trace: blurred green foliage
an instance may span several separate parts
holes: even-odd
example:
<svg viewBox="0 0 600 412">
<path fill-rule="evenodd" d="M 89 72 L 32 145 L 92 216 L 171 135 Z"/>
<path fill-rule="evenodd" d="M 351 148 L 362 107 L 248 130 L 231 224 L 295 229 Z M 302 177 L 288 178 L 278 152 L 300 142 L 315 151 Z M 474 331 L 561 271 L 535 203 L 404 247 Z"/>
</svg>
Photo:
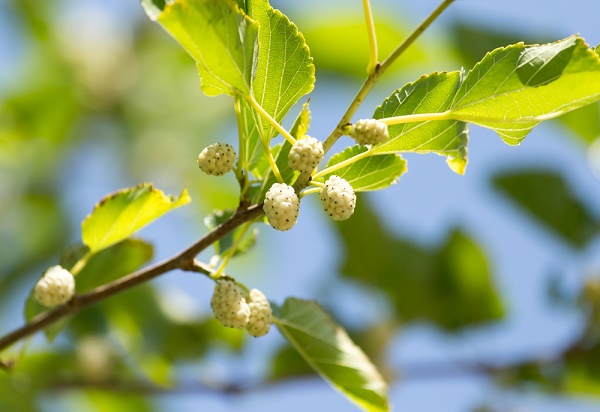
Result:
<svg viewBox="0 0 600 412">
<path fill-rule="evenodd" d="M 343 244 L 343 258 L 340 271 L 342 275 L 358 280 L 366 286 L 383 292 L 391 301 L 401 322 L 428 321 L 450 331 L 499 319 L 503 314 L 503 306 L 497 293 L 487 259 L 475 242 L 459 229 L 454 229 L 440 245 L 432 247 L 422 246 L 406 238 L 400 237 L 389 231 L 377 215 L 369 206 L 365 199 L 361 198 L 352 219 L 337 225 Z"/>
<path fill-rule="evenodd" d="M 532 217 L 573 246 L 579 248 L 583 248 L 600 233 L 600 221 L 590 210 L 588 206 L 575 195 L 570 185 L 557 173 L 547 170 L 522 170 L 499 173 L 493 177 L 493 184 L 495 188 L 508 197 L 522 208 Z"/>
</svg>

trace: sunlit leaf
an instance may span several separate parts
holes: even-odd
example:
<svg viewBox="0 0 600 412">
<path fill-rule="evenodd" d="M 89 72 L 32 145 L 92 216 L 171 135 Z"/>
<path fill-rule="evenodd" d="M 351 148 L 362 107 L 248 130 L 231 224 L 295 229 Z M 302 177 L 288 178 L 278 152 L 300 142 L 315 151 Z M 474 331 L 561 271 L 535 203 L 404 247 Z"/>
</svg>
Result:
<svg viewBox="0 0 600 412">
<path fill-rule="evenodd" d="M 249 103 L 238 98 L 237 101 L 240 108 L 240 114 L 238 118 L 239 126 L 242 131 L 244 138 L 242 143 L 243 149 L 240 154 L 242 165 L 246 167 L 258 177 L 262 176 L 259 172 L 265 164 L 268 168 L 268 164 L 261 135 L 261 127 L 262 120 L 259 114 L 255 112 Z"/>
<path fill-rule="evenodd" d="M 348 181 L 352 186 L 355 192 L 379 190 L 389 187 L 391 184 L 395 184 L 399 178 L 406 170 L 406 162 L 399 155 L 393 154 L 384 154 L 365 157 L 326 175 L 323 179 L 327 179 L 332 175 L 337 175 Z M 326 167 L 330 167 L 367 152 L 367 148 L 359 145 L 355 145 L 331 157 Z"/>
<path fill-rule="evenodd" d="M 298 99 L 312 90 L 315 80 L 315 70 L 310 53 L 303 36 L 289 19 L 278 10 L 272 8 L 266 0 L 253 0 L 247 2 L 248 15 L 259 23 L 259 45 L 256 72 L 252 85 L 253 98 L 279 123 Z M 261 138 L 267 140 L 278 134 L 272 126 L 253 109 L 249 103 L 241 101 L 241 120 L 244 132 L 244 137 L 246 164 L 249 169 L 253 170 L 264 154 Z"/>
<path fill-rule="evenodd" d="M 301 139 L 304 138 L 308 131 L 310 124 L 311 118 L 311 114 L 308 101 L 303 106 L 300 112 L 294 122 L 290 130 L 290 134 L 297 139 Z"/>
<path fill-rule="evenodd" d="M 125 189 L 107 196 L 95 206 L 93 212 L 85 218 L 82 224 L 82 239 L 84 244 L 89 247 L 92 252 L 97 252 L 129 237 L 144 226 L 168 212 L 191 201 L 185 188 L 178 198 L 167 196 L 161 191 L 155 188 L 150 184 L 145 183 L 131 188 Z"/>
<path fill-rule="evenodd" d="M 493 177 L 494 186 L 547 228 L 575 247 L 585 247 L 600 231 L 600 223 L 585 204 L 575 194 L 572 187 L 559 175 L 550 171 L 536 170 L 504 172 Z"/>
<path fill-rule="evenodd" d="M 315 81 L 315 70 L 309 50 L 304 38 L 295 25 L 283 14 L 278 10 L 272 8 L 267 0 L 247 0 L 248 15 L 259 24 L 259 45 L 258 58 L 255 76 L 252 85 L 252 92 L 257 101 L 275 120 L 280 121 L 299 98 L 310 92 Z M 264 131 L 262 135 L 268 138 L 278 134 L 269 124 L 263 124 Z"/>
<path fill-rule="evenodd" d="M 142 0 L 142 5 L 150 18 L 159 22 L 170 35 L 174 37 L 195 60 L 200 74 L 204 93 L 211 96 L 224 93 L 233 95 L 238 92 L 248 96 L 251 89 L 252 76 L 255 69 L 258 32 L 258 25 L 244 14 L 232 0 L 178 0 L 167 2 L 148 0 Z"/>
<path fill-rule="evenodd" d="M 394 153 L 401 152 L 434 153 L 446 156 L 448 164 L 452 170 L 460 174 L 464 173 L 467 162 L 468 127 L 465 123 L 455 120 L 442 120 L 440 121 L 427 121 L 392 125 L 388 127 L 389 139 L 372 150 L 376 153 Z M 442 113 L 449 109 L 452 99 L 460 86 L 462 72 L 457 71 L 448 73 L 435 73 L 422 77 L 416 81 L 408 84 L 392 93 L 376 110 L 373 117 L 377 119 L 399 116 L 428 113 Z"/>
<path fill-rule="evenodd" d="M 388 411 L 387 385 L 375 367 L 359 347 L 355 345 L 344 330 L 314 301 L 308 301 L 292 298 L 288 298 L 280 309 L 274 322 L 284 336 L 313 368 L 326 380 L 350 399 L 366 411 Z"/>
<path fill-rule="evenodd" d="M 495 130 L 507 144 L 519 144 L 532 128 L 542 121 L 555 117 L 598 100 L 600 96 L 600 58 L 579 37 L 573 36 L 563 40 L 548 44 L 527 46 L 521 43 L 497 49 L 487 54 L 467 75 L 455 97 L 451 107 L 451 117 Z"/>
</svg>

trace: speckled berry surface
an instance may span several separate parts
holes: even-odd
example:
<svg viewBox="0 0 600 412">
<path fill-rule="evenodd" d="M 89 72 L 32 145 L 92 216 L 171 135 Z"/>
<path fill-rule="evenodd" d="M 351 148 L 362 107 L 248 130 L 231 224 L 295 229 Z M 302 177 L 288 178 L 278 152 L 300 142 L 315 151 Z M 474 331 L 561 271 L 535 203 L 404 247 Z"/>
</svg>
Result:
<svg viewBox="0 0 600 412">
<path fill-rule="evenodd" d="M 34 297 L 41 305 L 48 307 L 52 307 L 60 305 L 70 300 L 75 293 L 75 280 L 72 274 L 61 266 L 57 265 L 49 268 L 40 279 L 37 283 L 34 289 Z"/>
<path fill-rule="evenodd" d="M 226 327 L 236 328 L 241 329 L 246 327 L 250 316 L 250 308 L 247 303 L 242 290 L 236 284 L 234 280 L 230 279 L 221 279 L 216 282 L 214 291 L 211 300 L 211 305 L 215 318 Z"/>
<path fill-rule="evenodd" d="M 306 136 L 306 138 L 296 141 L 296 142 L 291 149 L 289 154 L 288 161 L 290 168 L 305 173 L 311 173 L 317 166 L 323 158 L 324 154 L 324 150 L 321 142 L 315 138 Z"/>
<path fill-rule="evenodd" d="M 296 224 L 299 211 L 299 199 L 292 187 L 286 184 L 280 183 L 276 183 L 266 192 L 263 208 L 268 221 L 273 228 L 282 231 L 286 231 L 290 229 Z"/>
<path fill-rule="evenodd" d="M 269 332 L 272 321 L 272 309 L 269 302 L 264 294 L 259 289 L 252 289 L 249 293 L 247 300 L 250 308 L 250 317 L 246 328 L 249 334 L 255 337 L 265 336 Z"/>
<path fill-rule="evenodd" d="M 373 145 L 385 142 L 389 138 L 387 124 L 375 119 L 360 119 L 352 127 L 349 133 L 349 135 L 355 139 L 358 144 L 363 145 Z"/>
<path fill-rule="evenodd" d="M 356 195 L 352 187 L 348 181 L 333 174 L 325 183 L 320 192 L 320 196 L 325 212 L 334 220 L 339 221 L 348 219 L 354 212 L 356 201 Z"/>
<path fill-rule="evenodd" d="M 215 143 L 205 148 L 199 155 L 197 160 L 199 168 L 204 172 L 210 175 L 220 176 L 232 170 L 236 160 L 236 153 L 233 147 L 225 143 Z"/>
</svg>

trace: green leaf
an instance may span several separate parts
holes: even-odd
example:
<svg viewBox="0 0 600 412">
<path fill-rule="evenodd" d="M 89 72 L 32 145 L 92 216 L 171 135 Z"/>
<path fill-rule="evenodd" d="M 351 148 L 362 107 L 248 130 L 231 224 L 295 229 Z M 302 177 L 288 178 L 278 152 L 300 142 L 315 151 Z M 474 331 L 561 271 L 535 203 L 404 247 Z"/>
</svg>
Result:
<svg viewBox="0 0 600 412">
<path fill-rule="evenodd" d="M 447 162 L 451 169 L 460 174 L 464 173 L 467 163 L 468 124 L 455 120 L 443 120 L 439 121 L 427 121 L 392 125 L 388 126 L 389 140 L 373 148 L 374 153 L 395 153 L 399 152 L 436 153 L 447 157 Z M 448 110 L 455 94 L 460 87 L 462 72 L 456 71 L 448 73 L 435 73 L 422 77 L 416 81 L 408 84 L 392 93 L 376 110 L 372 118 L 378 119 L 399 116 L 428 113 L 441 113 Z"/>
<path fill-rule="evenodd" d="M 297 139 L 301 139 L 305 137 L 308 131 L 310 125 L 311 117 L 311 113 L 309 107 L 309 102 L 306 102 L 303 106 L 300 112 L 294 122 L 290 130 L 290 134 Z"/>
<path fill-rule="evenodd" d="M 256 72 L 252 86 L 253 97 L 279 124 L 292 106 L 304 95 L 308 94 L 313 88 L 315 80 L 315 69 L 307 46 L 303 36 L 292 22 L 278 10 L 273 9 L 266 0 L 253 0 L 248 2 L 248 15 L 259 23 L 259 45 Z M 264 154 L 261 138 L 268 140 L 278 134 L 247 102 L 241 101 L 241 120 L 244 137 L 246 164 L 249 170 L 253 170 Z"/>
<path fill-rule="evenodd" d="M 238 124 L 243 136 L 243 141 L 239 144 L 243 145 L 240 156 L 240 160 L 244 166 L 258 178 L 263 176 L 260 174 L 261 166 L 268 164 L 263 143 L 262 142 L 260 133 L 262 121 L 259 114 L 254 111 L 250 104 L 246 101 L 238 98 L 240 112 L 238 120 L 242 125 Z"/>
<path fill-rule="evenodd" d="M 238 242 L 236 249 L 233 253 L 233 257 L 247 252 L 256 244 L 256 239 L 258 235 L 258 229 L 250 230 L 248 231 L 245 225 L 242 225 L 226 235 L 214 243 L 214 246 L 216 254 L 223 256 L 233 247 L 235 241 L 239 236 L 243 236 L 243 239 Z M 205 217 L 204 222 L 208 229 L 212 230 L 229 219 L 235 211 L 229 209 L 224 210 L 217 210 Z"/>
<path fill-rule="evenodd" d="M 145 183 L 134 187 L 122 190 L 107 196 L 95 206 L 91 214 L 86 217 L 82 223 L 82 239 L 84 244 L 89 247 L 91 252 L 95 253 L 129 237 L 144 226 L 168 212 L 191 201 L 186 189 L 184 189 L 178 198 L 167 196 L 161 191 L 154 188 L 151 184 Z"/>
<path fill-rule="evenodd" d="M 76 288 L 78 293 L 86 293 L 99 286 L 109 283 L 137 270 L 152 259 L 154 251 L 153 246 L 139 239 L 130 238 L 118 243 L 95 254 L 89 259 L 84 267 L 76 276 Z M 61 257 L 60 265 L 69 270 L 76 264 L 76 262 L 88 252 L 88 248 L 84 245 L 70 251 Z"/>
<path fill-rule="evenodd" d="M 252 87 L 252 91 L 255 99 L 274 119 L 280 122 L 294 104 L 303 96 L 309 93 L 313 88 L 315 80 L 315 70 L 310 53 L 303 36 L 289 19 L 278 10 L 272 8 L 267 0 L 247 0 L 248 15 L 259 23 L 259 46 L 256 71 Z M 262 135 L 268 139 L 278 134 L 269 124 L 264 124 Z"/>
<path fill-rule="evenodd" d="M 178 41 L 181 46 L 195 59 L 202 83 L 202 89 L 206 95 L 212 96 L 224 93 L 234 95 L 239 92 L 244 95 L 250 95 L 253 74 L 255 69 L 257 51 L 258 25 L 252 20 L 231 0 L 177 0 L 165 3 L 155 0 L 142 0 L 142 5 L 151 19 L 158 21 L 169 34 Z"/>
<path fill-rule="evenodd" d="M 455 97 L 450 112 L 452 118 L 472 123 L 495 130 L 506 143 L 513 145 L 519 144 L 532 128 L 542 121 L 555 117 L 600 99 L 600 58 L 578 37 L 573 36 L 554 43 L 528 46 L 521 43 L 497 49 L 487 54 L 467 75 Z"/>
<path fill-rule="evenodd" d="M 375 367 L 359 347 L 355 345 L 344 330 L 314 301 L 308 301 L 292 298 L 288 298 L 280 309 L 278 314 L 274 321 L 281 332 L 284 336 L 313 368 L 318 373 L 338 390 L 366 411 L 388 411 L 387 385 Z"/>
<path fill-rule="evenodd" d="M 535 170 L 515 171 L 501 173 L 493 177 L 493 186 L 500 191 L 523 209 L 531 216 L 564 240 L 570 243 L 573 247 L 584 248 L 600 231 L 600 223 L 586 206 L 575 194 L 567 182 L 559 175 L 551 171 Z"/>
<path fill-rule="evenodd" d="M 406 170 L 406 162 L 399 155 L 393 154 L 386 154 L 382 155 L 373 155 L 362 158 L 329 174 L 325 175 L 324 180 L 328 179 L 332 175 L 337 175 L 348 181 L 352 186 L 355 192 L 379 190 L 386 188 L 396 183 L 399 178 Z M 359 145 L 355 145 L 331 157 L 327 165 L 328 168 L 354 157 L 359 157 L 370 150 L 365 147 Z"/>
</svg>

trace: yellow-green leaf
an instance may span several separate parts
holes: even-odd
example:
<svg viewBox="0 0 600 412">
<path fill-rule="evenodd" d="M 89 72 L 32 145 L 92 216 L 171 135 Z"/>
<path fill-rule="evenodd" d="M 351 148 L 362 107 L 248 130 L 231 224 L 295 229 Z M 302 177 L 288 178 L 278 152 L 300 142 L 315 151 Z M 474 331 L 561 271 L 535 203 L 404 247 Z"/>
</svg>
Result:
<svg viewBox="0 0 600 412">
<path fill-rule="evenodd" d="M 212 96 L 224 93 L 232 95 L 238 92 L 249 96 L 256 61 L 258 29 L 258 24 L 251 19 L 231 0 L 177 0 L 157 5 L 154 0 L 142 0 L 142 5 L 150 18 L 159 22 L 170 35 L 177 40 L 196 62 L 202 81 L 202 88 L 205 94 Z"/>
<path fill-rule="evenodd" d="M 532 128 L 544 120 L 556 117 L 600 99 L 600 57 L 577 35 L 553 43 L 538 45 L 525 45 L 521 43 L 497 49 L 487 54 L 466 76 L 452 103 L 449 113 L 451 118 L 472 123 L 495 130 L 506 143 L 512 145 L 519 144 Z"/>
<path fill-rule="evenodd" d="M 91 252 L 95 253 L 129 237 L 144 226 L 168 212 L 191 201 L 188 192 L 184 189 L 179 197 L 168 196 L 148 183 L 144 183 L 132 188 L 124 189 L 106 197 L 96 205 L 92 213 L 86 217 L 82 223 L 82 239 L 84 244 L 89 247 Z"/>
</svg>

